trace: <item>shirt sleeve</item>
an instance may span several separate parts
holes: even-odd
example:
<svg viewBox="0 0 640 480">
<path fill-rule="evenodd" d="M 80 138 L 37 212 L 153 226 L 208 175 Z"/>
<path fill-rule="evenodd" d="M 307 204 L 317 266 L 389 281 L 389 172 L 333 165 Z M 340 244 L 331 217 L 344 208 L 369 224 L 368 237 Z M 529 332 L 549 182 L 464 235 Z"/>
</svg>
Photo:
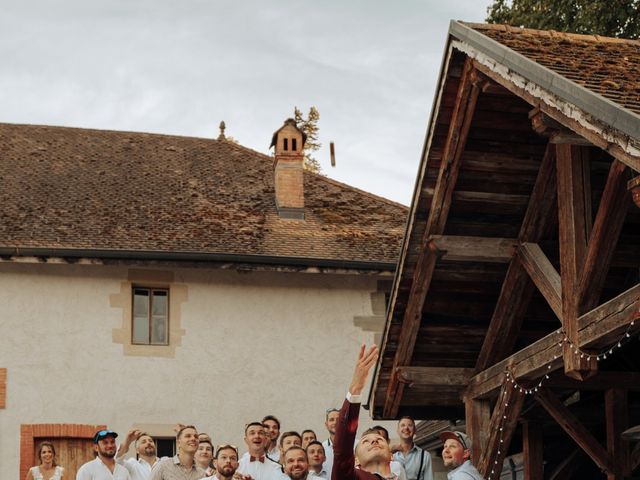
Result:
<svg viewBox="0 0 640 480">
<path fill-rule="evenodd" d="M 334 451 L 333 464 L 331 480 L 352 480 L 356 479 L 355 467 L 354 444 L 356 434 L 358 426 L 358 420 L 360 405 L 359 403 L 350 403 L 346 398 L 339 413 L 333 447 Z"/>
<path fill-rule="evenodd" d="M 434 480 L 433 476 L 433 472 L 431 456 L 429 452 L 423 449 L 424 460 L 421 479 L 424 480 Z"/>
</svg>

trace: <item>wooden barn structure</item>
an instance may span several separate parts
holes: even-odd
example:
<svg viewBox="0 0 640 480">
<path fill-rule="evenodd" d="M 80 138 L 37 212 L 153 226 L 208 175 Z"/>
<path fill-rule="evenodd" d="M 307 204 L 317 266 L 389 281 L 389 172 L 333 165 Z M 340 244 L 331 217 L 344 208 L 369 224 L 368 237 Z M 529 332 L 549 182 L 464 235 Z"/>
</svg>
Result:
<svg viewBox="0 0 640 480">
<path fill-rule="evenodd" d="M 640 320 L 634 325 L 640 303 L 640 208 L 634 205 L 629 187 L 640 172 L 640 42 L 491 25 L 452 22 L 413 198 L 405 238 L 389 304 L 382 347 L 369 400 L 374 419 L 394 419 L 406 414 L 418 419 L 463 419 L 474 444 L 473 461 L 486 478 L 498 478 L 506 455 L 523 453 L 525 479 L 628 478 L 640 463 L 640 443 L 622 433 L 640 422 Z"/>
</svg>

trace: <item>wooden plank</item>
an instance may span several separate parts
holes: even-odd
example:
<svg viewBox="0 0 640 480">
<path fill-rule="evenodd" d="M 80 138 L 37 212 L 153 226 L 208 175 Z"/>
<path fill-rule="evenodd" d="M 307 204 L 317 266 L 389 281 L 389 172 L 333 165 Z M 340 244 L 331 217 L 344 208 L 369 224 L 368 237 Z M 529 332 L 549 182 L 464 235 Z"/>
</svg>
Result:
<svg viewBox="0 0 640 480">
<path fill-rule="evenodd" d="M 459 387 L 468 385 L 469 380 L 475 371 L 469 368 L 452 368 L 430 367 L 419 367 L 403 366 L 396 369 L 398 379 L 402 382 L 414 387 L 423 386 L 436 386 L 434 385 Z"/>
<path fill-rule="evenodd" d="M 471 398 L 478 398 L 486 396 L 498 389 L 504 380 L 504 372 L 509 366 L 516 379 L 536 379 L 548 372 L 554 371 L 562 365 L 560 342 L 563 336 L 553 332 L 507 358 L 472 377 L 465 395 Z M 580 317 L 579 322 L 579 329 L 578 346 L 583 349 L 596 346 L 600 340 L 611 334 L 618 335 L 622 334 L 635 317 L 635 311 L 640 300 L 640 283 L 606 303 Z"/>
<path fill-rule="evenodd" d="M 489 327 L 475 365 L 476 373 L 484 370 L 511 353 L 532 295 L 534 290 L 532 282 L 523 267 L 520 258 L 517 256 L 512 259 L 503 282 L 500 294 L 495 307 Z M 521 242 L 539 242 L 545 233 L 549 223 L 553 221 L 552 211 L 554 207 L 557 191 L 556 184 L 555 147 L 548 147 L 540 165 L 534 186 L 518 237 Z"/>
<path fill-rule="evenodd" d="M 549 391 L 543 388 L 538 390 L 535 397 L 544 408 L 554 419 L 565 432 L 584 450 L 600 469 L 604 471 L 608 474 L 613 472 L 613 463 L 612 459 L 608 453 L 593 436 L 579 421 L 567 407 L 556 397 Z"/>
<path fill-rule="evenodd" d="M 562 298 L 561 281 L 560 276 L 537 243 L 524 243 L 519 246 L 518 253 L 522 264 L 530 276 L 532 280 L 562 324 Z"/>
<path fill-rule="evenodd" d="M 489 430 L 490 433 L 486 448 L 482 451 L 477 467 L 478 470 L 484 478 L 499 478 L 507 452 L 514 432 L 517 426 L 517 422 L 524 400 L 525 394 L 518 389 L 512 387 L 510 383 L 504 386 L 499 395 L 492 413 Z"/>
<path fill-rule="evenodd" d="M 558 185 L 558 207 L 560 266 L 562 297 L 562 310 L 563 328 L 570 341 L 577 344 L 579 308 L 579 281 L 586 254 L 591 221 L 590 198 L 586 192 L 590 192 L 588 149 L 569 145 L 556 145 Z M 565 374 L 578 379 L 584 379 L 597 373 L 596 358 L 582 357 L 570 353 L 571 345 L 567 342 L 564 346 L 564 356 Z"/>
<path fill-rule="evenodd" d="M 482 237 L 433 235 L 429 237 L 429 248 L 433 249 L 436 255 L 443 260 L 456 261 L 469 261 L 495 263 L 504 263 L 509 262 L 515 253 L 516 245 L 516 239 Z"/>
<path fill-rule="evenodd" d="M 489 439 L 491 415 L 491 405 L 489 401 L 484 399 L 468 399 L 464 398 L 465 408 L 465 417 L 466 433 L 471 439 L 475 452 L 482 452 L 486 449 Z M 476 467 L 479 462 L 480 456 L 476 455 L 472 455 L 472 462 Z"/>
<path fill-rule="evenodd" d="M 448 133 L 437 181 L 434 196 L 430 206 L 429 216 L 422 243 L 423 247 L 415 270 L 412 284 L 404 314 L 392 371 L 395 372 L 398 367 L 410 364 L 418 332 L 422 318 L 422 310 L 434 271 L 437 258 L 427 246 L 429 236 L 443 233 L 461 163 L 461 155 L 464 149 L 480 89 L 479 78 L 469 58 L 466 62 L 457 93 L 455 108 Z M 403 394 L 404 386 L 394 373 L 387 387 L 383 411 L 383 415 L 388 418 L 395 418 L 398 412 Z"/>
<path fill-rule="evenodd" d="M 607 441 L 607 450 L 611 458 L 615 460 L 613 467 L 613 472 L 608 473 L 607 480 L 623 480 L 625 476 L 631 474 L 629 462 L 629 445 L 627 441 L 623 440 L 621 435 L 628 427 L 629 408 L 628 403 L 628 395 L 626 390 L 622 388 L 614 388 L 606 391 L 605 396 L 605 406 Z"/>
<path fill-rule="evenodd" d="M 597 132 L 581 125 L 579 120 L 571 118 L 554 106 L 541 102 L 540 99 L 532 95 L 524 88 L 515 84 L 489 68 L 474 60 L 474 67 L 489 78 L 507 89 L 530 104 L 538 106 L 542 111 L 558 122 L 607 152 L 636 171 L 640 171 L 640 156 L 629 153 L 624 148 L 617 144 L 610 142 L 609 139 Z"/>
<path fill-rule="evenodd" d="M 543 442 L 542 427 L 539 422 L 522 421 L 523 433 L 524 475 L 525 480 L 544 479 L 543 470 L 544 472 Z"/>
<path fill-rule="evenodd" d="M 607 275 L 630 202 L 626 182 L 626 176 L 627 166 L 615 159 L 611 165 L 608 176 L 589 241 L 579 285 L 579 292 L 580 312 L 589 311 L 597 305 Z"/>
</svg>

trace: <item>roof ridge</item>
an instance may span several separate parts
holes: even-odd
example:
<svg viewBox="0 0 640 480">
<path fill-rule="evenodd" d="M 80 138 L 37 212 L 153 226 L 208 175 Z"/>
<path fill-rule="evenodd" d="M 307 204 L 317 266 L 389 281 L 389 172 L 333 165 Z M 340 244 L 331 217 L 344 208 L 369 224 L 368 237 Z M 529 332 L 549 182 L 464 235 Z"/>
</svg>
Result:
<svg viewBox="0 0 640 480">
<path fill-rule="evenodd" d="M 640 45 L 640 40 L 610 37 L 594 34 L 582 34 L 570 32 L 564 32 L 553 30 L 545 30 L 522 27 L 505 24 L 495 24 L 479 23 L 459 21 L 461 23 L 475 30 L 494 30 L 503 31 L 511 33 L 526 33 L 535 34 L 540 36 L 553 37 L 557 37 L 594 42 L 609 43 L 622 43 L 634 45 Z"/>
</svg>

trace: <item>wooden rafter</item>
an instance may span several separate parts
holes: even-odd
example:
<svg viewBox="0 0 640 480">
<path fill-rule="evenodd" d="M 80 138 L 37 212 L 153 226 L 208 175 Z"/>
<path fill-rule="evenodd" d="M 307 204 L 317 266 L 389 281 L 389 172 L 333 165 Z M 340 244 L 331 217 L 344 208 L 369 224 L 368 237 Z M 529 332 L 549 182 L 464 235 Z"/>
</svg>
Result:
<svg viewBox="0 0 640 480">
<path fill-rule="evenodd" d="M 406 366 L 397 368 L 397 375 L 401 382 L 411 385 L 422 386 L 432 386 L 439 385 L 441 386 L 462 387 L 467 385 L 469 380 L 474 373 L 473 369 L 463 368 L 429 367 L 412 367 Z"/>
<path fill-rule="evenodd" d="M 510 264 L 497 301 L 488 330 L 476 363 L 476 372 L 482 371 L 511 353 L 514 345 L 533 292 L 533 285 L 518 256 L 514 256 Z M 539 242 L 553 218 L 551 214 L 555 205 L 556 193 L 555 147 L 547 147 L 546 151 L 540 166 L 518 238 L 519 242 Z"/>
<path fill-rule="evenodd" d="M 579 304 L 580 311 L 589 311 L 597 305 L 624 221 L 630 203 L 626 183 L 626 176 L 627 166 L 615 159 L 611 164 L 608 177 L 596 216 L 590 238 L 579 283 Z"/>
<path fill-rule="evenodd" d="M 491 431 L 491 406 L 489 400 L 483 399 L 470 399 L 464 398 L 465 408 L 465 414 L 466 434 L 470 437 L 475 450 L 482 453 L 486 448 L 489 440 L 489 435 Z M 472 457 L 473 464 L 477 466 L 480 459 L 479 457 Z"/>
<path fill-rule="evenodd" d="M 422 318 L 422 311 L 438 257 L 428 247 L 428 240 L 431 235 L 439 235 L 443 233 L 460 167 L 462 155 L 480 91 L 482 81 L 474 68 L 471 60 L 467 60 L 460 82 L 456 99 L 456 106 L 452 116 L 435 190 L 423 239 L 422 248 L 416 266 L 406 309 L 404 313 L 392 370 L 393 374 L 389 381 L 383 411 L 384 417 L 396 417 L 404 390 L 404 384 L 400 382 L 395 372 L 398 367 L 410 364 Z"/>
<path fill-rule="evenodd" d="M 558 318 L 562 323 L 562 298 L 561 281 L 560 276 L 537 243 L 522 243 L 518 251 L 522 264 L 529 274 L 534 283 Z"/>
<path fill-rule="evenodd" d="M 504 378 L 504 373 L 509 366 L 516 379 L 532 379 L 540 377 L 549 371 L 554 371 L 562 365 L 561 350 L 559 343 L 562 337 L 553 332 L 500 362 L 477 374 L 470 380 L 468 388 L 464 395 L 468 398 L 480 398 L 490 394 L 500 387 Z M 585 348 L 593 347 L 611 335 L 621 335 L 634 318 L 637 304 L 640 300 L 640 283 L 611 300 L 580 317 L 579 322 L 578 346 Z M 550 365 L 551 369 L 546 368 Z"/>
<path fill-rule="evenodd" d="M 558 185 L 558 206 L 560 267 L 562 295 L 562 310 L 563 328 L 571 342 L 577 343 L 579 308 L 579 281 L 587 250 L 588 239 L 591 228 L 591 214 L 589 162 L 588 150 L 584 147 L 578 147 L 570 145 L 556 145 Z M 566 374 L 578 379 L 584 379 L 597 373 L 596 358 L 575 356 L 570 353 L 571 345 L 567 342 L 564 346 L 564 362 Z"/>
<path fill-rule="evenodd" d="M 611 456 L 593 436 L 579 421 L 571 411 L 556 397 L 545 388 L 539 390 L 535 395 L 536 399 L 570 437 L 584 450 L 600 469 L 609 473 L 613 473 L 613 462 Z"/>
<path fill-rule="evenodd" d="M 517 239 L 476 237 L 433 235 L 429 237 L 429 248 L 433 249 L 436 256 L 444 260 L 457 261 L 492 262 L 498 263 L 509 262 L 514 255 Z"/>
<path fill-rule="evenodd" d="M 512 388 L 511 384 L 506 384 L 503 388 L 498 396 L 491 418 L 489 430 L 490 434 L 486 447 L 482 452 L 477 467 L 478 471 L 486 478 L 490 475 L 495 479 L 494 475 L 499 476 L 514 432 L 517 426 L 517 422 L 524 400 L 525 394 L 519 388 Z"/>
<path fill-rule="evenodd" d="M 540 110 L 564 126 L 577 133 L 594 145 L 606 151 L 614 157 L 627 165 L 636 171 L 640 171 L 640 156 L 632 155 L 619 146 L 611 143 L 602 135 L 581 125 L 579 121 L 568 116 L 563 112 L 553 106 L 547 104 L 532 95 L 524 88 L 513 83 L 479 62 L 474 61 L 474 67 L 492 80 L 526 101 L 531 105 L 538 105 Z"/>
</svg>

